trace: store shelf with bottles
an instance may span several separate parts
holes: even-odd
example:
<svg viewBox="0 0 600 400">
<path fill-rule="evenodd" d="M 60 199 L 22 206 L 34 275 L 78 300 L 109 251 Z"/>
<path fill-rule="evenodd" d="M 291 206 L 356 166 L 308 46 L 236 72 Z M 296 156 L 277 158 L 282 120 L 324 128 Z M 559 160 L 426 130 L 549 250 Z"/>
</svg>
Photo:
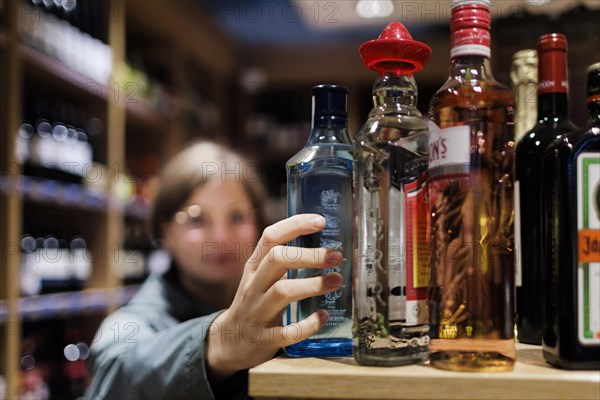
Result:
<svg viewBox="0 0 600 400">
<path fill-rule="evenodd" d="M 72 316 L 95 313 L 102 313 L 127 303 L 139 289 L 139 285 L 132 285 L 115 288 L 103 289 L 88 289 L 81 291 L 54 293 L 20 298 L 18 301 L 19 314 L 23 321 L 34 321 L 53 318 L 67 318 Z M 8 303 L 4 300 L 0 302 L 0 324 L 6 322 Z"/>
</svg>

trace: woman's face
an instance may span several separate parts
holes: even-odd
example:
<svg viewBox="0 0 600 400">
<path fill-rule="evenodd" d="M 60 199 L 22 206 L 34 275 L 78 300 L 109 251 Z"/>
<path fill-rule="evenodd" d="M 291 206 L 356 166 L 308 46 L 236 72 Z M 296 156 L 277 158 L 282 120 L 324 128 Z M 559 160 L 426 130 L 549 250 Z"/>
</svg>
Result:
<svg viewBox="0 0 600 400">
<path fill-rule="evenodd" d="M 204 184 L 192 192 L 182 209 L 163 227 L 163 239 L 166 247 L 179 265 L 182 278 L 204 283 L 218 284 L 239 283 L 246 260 L 251 256 L 258 237 L 258 230 L 250 197 L 242 184 L 232 179 L 224 182 L 214 179 Z"/>
</svg>

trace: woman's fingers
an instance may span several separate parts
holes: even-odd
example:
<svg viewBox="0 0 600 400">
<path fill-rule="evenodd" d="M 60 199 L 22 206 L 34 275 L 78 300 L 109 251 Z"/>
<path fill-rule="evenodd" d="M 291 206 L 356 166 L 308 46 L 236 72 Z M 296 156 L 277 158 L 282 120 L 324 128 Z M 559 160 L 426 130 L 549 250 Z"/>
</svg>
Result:
<svg viewBox="0 0 600 400">
<path fill-rule="evenodd" d="M 257 287 L 262 293 L 268 291 L 271 286 L 280 280 L 283 275 L 290 269 L 312 268 L 312 269 L 333 267 L 342 263 L 343 259 L 342 253 L 322 248 L 304 248 L 278 245 L 271 248 L 269 253 L 262 261 L 254 277 Z"/>
<path fill-rule="evenodd" d="M 324 310 L 320 310 L 312 314 L 302 321 L 282 327 L 276 327 L 273 336 L 278 347 L 285 347 L 299 342 L 308 338 L 316 333 L 324 326 L 325 326 L 329 319 L 328 313 Z"/>
<path fill-rule="evenodd" d="M 247 264 L 253 269 L 257 269 L 263 259 L 270 251 L 274 246 L 285 244 L 299 236 L 314 233 L 322 230 L 325 226 L 326 222 L 325 218 L 317 214 L 298 214 L 278 222 L 266 228 Z"/>
<path fill-rule="evenodd" d="M 292 302 L 297 301 L 316 296 L 320 296 L 337 289 L 343 284 L 343 277 L 338 273 L 329 274 L 310 278 L 298 279 L 286 279 L 280 280 L 273 285 L 262 298 L 261 303 L 261 308 L 264 312 L 265 317 L 269 320 L 276 317 L 286 306 Z"/>
</svg>

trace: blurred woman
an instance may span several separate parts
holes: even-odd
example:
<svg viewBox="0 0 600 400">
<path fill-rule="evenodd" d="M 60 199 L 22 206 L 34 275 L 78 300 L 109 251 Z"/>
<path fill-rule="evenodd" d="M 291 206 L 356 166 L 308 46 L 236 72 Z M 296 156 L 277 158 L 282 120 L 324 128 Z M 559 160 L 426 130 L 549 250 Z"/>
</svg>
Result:
<svg viewBox="0 0 600 400">
<path fill-rule="evenodd" d="M 289 268 L 330 268 L 341 263 L 342 253 L 324 249 L 299 249 L 286 246 L 295 237 L 320 231 L 325 225 L 325 218 L 315 214 L 298 215 L 273 224 L 260 233 L 264 225 L 264 190 L 252 165 L 231 150 L 210 142 L 200 142 L 189 147 L 178 154 L 166 165 L 160 177 L 159 190 L 154 202 L 151 220 L 153 234 L 170 254 L 172 261 L 167 274 L 149 277 L 131 301 L 105 319 L 98 330 L 89 360 L 93 378 L 86 396 L 91 399 L 185 399 L 194 398 L 205 399 L 246 397 L 247 369 L 270 359 L 280 348 L 306 339 L 327 322 L 328 316 L 325 311 L 317 312 L 295 325 L 282 327 L 281 312 L 291 302 L 336 290 L 342 283 L 341 275 L 333 273 L 313 278 L 294 280 L 282 279 Z"/>
</svg>

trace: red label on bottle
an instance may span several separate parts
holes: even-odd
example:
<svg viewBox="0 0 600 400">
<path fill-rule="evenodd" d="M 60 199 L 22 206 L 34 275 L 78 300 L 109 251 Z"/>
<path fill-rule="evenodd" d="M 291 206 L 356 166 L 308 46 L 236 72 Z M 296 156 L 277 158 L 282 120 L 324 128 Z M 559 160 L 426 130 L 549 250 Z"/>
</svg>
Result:
<svg viewBox="0 0 600 400">
<path fill-rule="evenodd" d="M 428 205 L 428 188 L 426 176 L 423 176 L 411 183 L 405 184 L 406 198 L 405 202 L 406 238 L 407 247 L 406 252 L 407 288 L 407 300 L 426 299 L 429 280 L 428 253 L 428 214 L 429 210 Z"/>
<path fill-rule="evenodd" d="M 413 182 L 404 185 L 405 193 L 405 223 L 406 245 L 406 322 L 416 324 L 428 323 L 429 315 L 427 306 L 429 277 L 428 243 L 429 229 L 428 223 L 429 215 L 427 175 L 426 173 Z"/>
<path fill-rule="evenodd" d="M 549 93 L 568 93 L 567 63 L 566 60 L 566 50 L 552 49 L 541 52 L 539 56 L 539 69 L 538 94 Z"/>
</svg>

